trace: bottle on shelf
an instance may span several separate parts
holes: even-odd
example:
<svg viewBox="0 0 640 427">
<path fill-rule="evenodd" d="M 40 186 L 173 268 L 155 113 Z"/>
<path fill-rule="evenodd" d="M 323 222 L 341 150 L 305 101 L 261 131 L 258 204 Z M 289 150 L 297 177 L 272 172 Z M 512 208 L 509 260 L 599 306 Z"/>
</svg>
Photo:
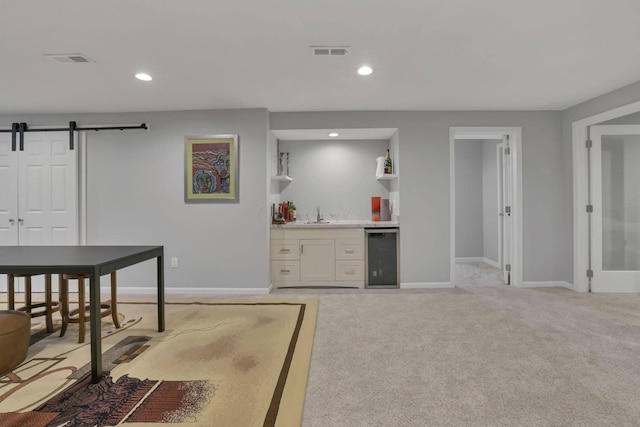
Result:
<svg viewBox="0 0 640 427">
<path fill-rule="evenodd" d="M 387 151 L 384 166 L 384 173 L 387 174 L 392 174 L 393 172 L 392 162 L 389 149 L 387 149 Z"/>
</svg>

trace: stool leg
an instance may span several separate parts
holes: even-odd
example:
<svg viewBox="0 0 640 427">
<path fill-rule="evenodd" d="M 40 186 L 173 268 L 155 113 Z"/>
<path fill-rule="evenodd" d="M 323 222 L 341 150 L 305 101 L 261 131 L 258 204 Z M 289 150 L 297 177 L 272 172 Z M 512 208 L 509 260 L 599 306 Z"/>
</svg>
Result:
<svg viewBox="0 0 640 427">
<path fill-rule="evenodd" d="M 15 310 L 15 280 L 14 275 L 10 274 L 8 276 L 8 309 L 11 310 Z"/>
<path fill-rule="evenodd" d="M 117 286 L 116 273 L 115 271 L 111 273 L 111 301 L 112 319 L 114 324 L 116 328 L 120 328 L 121 326 L 118 319 L 117 302 L 116 288 Z"/>
<path fill-rule="evenodd" d="M 45 316 L 47 332 L 52 334 L 53 330 L 52 307 L 52 291 L 51 274 L 45 274 Z"/>
<path fill-rule="evenodd" d="M 64 337 L 69 321 L 69 309 L 68 286 L 68 281 L 64 279 L 62 273 L 59 276 L 59 288 L 61 304 L 61 308 L 62 324 L 61 328 L 60 337 Z"/>
<path fill-rule="evenodd" d="M 86 316 L 85 295 L 85 291 L 84 280 L 82 277 L 78 279 L 78 288 L 79 310 L 78 314 L 79 324 L 79 343 L 84 343 L 85 339 L 85 328 Z M 101 319 L 97 319 L 98 323 Z"/>
<path fill-rule="evenodd" d="M 25 301 L 26 311 L 27 313 L 31 313 L 32 303 L 32 295 L 31 276 L 26 276 L 25 279 Z"/>
</svg>

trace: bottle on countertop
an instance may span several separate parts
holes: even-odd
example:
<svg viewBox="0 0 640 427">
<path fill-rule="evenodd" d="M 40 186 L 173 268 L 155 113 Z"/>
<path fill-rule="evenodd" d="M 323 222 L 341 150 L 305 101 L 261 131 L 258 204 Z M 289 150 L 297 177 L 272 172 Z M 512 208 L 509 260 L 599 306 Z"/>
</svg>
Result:
<svg viewBox="0 0 640 427">
<path fill-rule="evenodd" d="M 290 202 L 290 221 L 295 222 L 296 220 L 296 207 L 294 202 Z"/>
<path fill-rule="evenodd" d="M 387 174 L 392 174 L 393 171 L 392 162 L 389 149 L 387 149 L 387 151 L 384 166 L 384 173 Z"/>
</svg>

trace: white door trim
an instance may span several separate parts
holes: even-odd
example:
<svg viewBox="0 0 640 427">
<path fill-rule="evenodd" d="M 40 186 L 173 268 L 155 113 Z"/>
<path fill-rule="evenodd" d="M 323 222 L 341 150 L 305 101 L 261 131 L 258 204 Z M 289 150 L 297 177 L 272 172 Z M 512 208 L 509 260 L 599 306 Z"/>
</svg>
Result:
<svg viewBox="0 0 640 427">
<path fill-rule="evenodd" d="M 587 155 L 585 144 L 587 137 L 587 127 L 596 124 L 640 111 L 640 101 L 625 105 L 573 122 L 572 129 L 573 173 L 573 203 L 574 267 L 573 281 L 575 292 L 589 292 L 589 281 L 586 274 L 589 264 L 588 216 L 586 209 L 588 202 Z"/>
<path fill-rule="evenodd" d="M 449 127 L 450 167 L 450 283 L 453 283 L 455 275 L 455 139 L 496 139 L 508 134 L 511 144 L 511 155 L 513 180 L 512 211 L 513 243 L 512 247 L 511 286 L 521 287 L 523 282 L 523 232 L 522 155 L 522 127 Z"/>
<path fill-rule="evenodd" d="M 498 220 L 499 221 L 498 228 L 498 268 L 503 269 L 503 233 L 504 221 L 503 214 L 504 216 L 503 207 L 503 194 L 504 190 L 501 177 L 503 170 L 502 162 L 503 160 L 503 152 L 505 145 L 504 141 L 496 145 L 496 167 L 498 195 L 497 200 L 497 210 L 500 216 Z"/>
<path fill-rule="evenodd" d="M 78 210 L 79 216 L 78 221 L 79 243 L 82 246 L 87 245 L 87 143 L 86 132 L 79 132 L 76 148 L 79 150 L 78 155 Z"/>
</svg>

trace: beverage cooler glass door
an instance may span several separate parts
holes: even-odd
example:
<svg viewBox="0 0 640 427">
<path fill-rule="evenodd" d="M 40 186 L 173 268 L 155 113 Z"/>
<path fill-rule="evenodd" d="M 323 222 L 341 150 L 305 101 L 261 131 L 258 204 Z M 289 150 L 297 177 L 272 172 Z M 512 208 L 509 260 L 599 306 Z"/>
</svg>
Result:
<svg viewBox="0 0 640 427">
<path fill-rule="evenodd" d="M 366 278 L 365 287 L 370 288 L 398 288 L 400 283 L 398 261 L 399 247 L 398 228 L 381 229 L 383 228 L 372 228 L 370 229 L 365 229 L 366 237 L 366 251 L 365 255 L 366 265 Z"/>
</svg>

